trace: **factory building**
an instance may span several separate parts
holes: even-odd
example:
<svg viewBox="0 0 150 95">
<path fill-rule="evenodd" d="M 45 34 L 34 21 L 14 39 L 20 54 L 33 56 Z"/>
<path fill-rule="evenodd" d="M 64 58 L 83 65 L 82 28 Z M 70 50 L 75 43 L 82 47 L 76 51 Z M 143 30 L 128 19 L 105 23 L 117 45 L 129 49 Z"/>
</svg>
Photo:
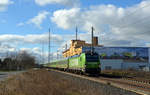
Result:
<svg viewBox="0 0 150 95">
<path fill-rule="evenodd" d="M 85 41 L 81 40 L 71 40 L 70 47 L 70 48 L 63 52 L 63 55 L 65 58 L 68 57 L 81 54 L 83 49 L 81 48 L 84 47 L 91 47 L 92 44 L 86 43 Z M 92 39 L 93 42 L 93 46 L 96 47 L 101 47 L 104 45 L 98 45 L 98 37 L 93 37 L 93 41 Z"/>
<path fill-rule="evenodd" d="M 94 51 L 98 53 L 100 56 L 101 66 L 102 68 L 100 69 L 104 70 L 119 69 L 133 69 L 140 70 L 149 71 L 150 65 L 150 48 L 146 47 L 94 47 Z M 90 47 L 82 47 L 82 51 L 83 53 L 89 51 L 90 51 Z"/>
<path fill-rule="evenodd" d="M 93 37 L 93 45 L 94 52 L 96 52 L 100 55 L 101 69 L 104 70 L 121 69 L 131 69 L 142 70 L 149 71 L 150 67 L 150 48 L 146 47 L 106 47 L 102 45 L 98 45 L 98 37 Z M 70 48 L 63 52 L 63 55 L 65 58 L 68 57 L 91 51 L 91 48 L 92 44 L 86 43 L 85 41 L 79 40 L 71 40 L 71 43 Z"/>
</svg>

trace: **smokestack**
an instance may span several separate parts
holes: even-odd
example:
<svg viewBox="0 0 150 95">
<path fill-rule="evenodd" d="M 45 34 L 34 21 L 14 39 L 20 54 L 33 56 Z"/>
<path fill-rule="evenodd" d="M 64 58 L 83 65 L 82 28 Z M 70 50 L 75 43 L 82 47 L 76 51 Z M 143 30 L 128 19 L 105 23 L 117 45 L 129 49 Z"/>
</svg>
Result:
<svg viewBox="0 0 150 95">
<path fill-rule="evenodd" d="M 67 45 L 66 43 L 65 49 L 67 50 Z"/>
<path fill-rule="evenodd" d="M 93 37 L 93 44 L 94 46 L 98 46 L 98 37 Z"/>
<path fill-rule="evenodd" d="M 77 39 L 78 33 L 77 35 L 78 31 L 78 28 L 76 26 L 76 41 Z"/>
</svg>

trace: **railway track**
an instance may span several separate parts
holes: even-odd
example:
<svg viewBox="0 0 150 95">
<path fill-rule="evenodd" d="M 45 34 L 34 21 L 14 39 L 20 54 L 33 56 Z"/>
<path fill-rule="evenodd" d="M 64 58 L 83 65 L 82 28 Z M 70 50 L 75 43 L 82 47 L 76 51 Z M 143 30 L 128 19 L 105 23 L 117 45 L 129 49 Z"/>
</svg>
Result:
<svg viewBox="0 0 150 95">
<path fill-rule="evenodd" d="M 109 78 L 101 76 L 97 77 L 92 77 L 84 75 L 80 75 L 72 73 L 62 71 L 54 70 L 52 71 L 54 71 L 62 73 L 71 75 L 72 76 L 81 78 L 92 81 L 102 83 L 104 84 L 113 86 L 119 88 L 130 91 L 134 92 L 141 95 L 150 95 L 150 84 L 148 83 L 144 83 L 140 82 L 127 79 L 121 78 Z"/>
<path fill-rule="evenodd" d="M 123 78 L 124 80 L 128 80 L 133 82 L 145 84 L 150 85 L 150 80 L 140 80 L 129 78 Z"/>
<path fill-rule="evenodd" d="M 104 80 L 111 84 L 111 83 L 118 87 L 121 87 L 119 86 L 124 87 L 125 87 L 126 90 L 130 90 L 136 92 L 147 95 L 150 95 L 150 84 L 144 84 L 140 82 L 136 81 L 137 82 L 133 81 L 124 79 L 120 79 L 108 78 L 100 77 L 100 80 Z"/>
</svg>

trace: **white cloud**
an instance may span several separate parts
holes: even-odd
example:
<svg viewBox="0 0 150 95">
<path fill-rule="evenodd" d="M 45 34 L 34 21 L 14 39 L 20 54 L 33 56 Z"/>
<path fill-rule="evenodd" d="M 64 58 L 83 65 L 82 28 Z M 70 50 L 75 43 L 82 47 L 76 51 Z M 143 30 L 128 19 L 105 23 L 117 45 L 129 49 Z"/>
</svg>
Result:
<svg viewBox="0 0 150 95">
<path fill-rule="evenodd" d="M 0 12 L 3 11 L 5 11 L 7 9 L 8 5 L 13 4 L 13 1 L 9 0 L 0 0 Z"/>
<path fill-rule="evenodd" d="M 0 51 L 1 51 L 0 55 L 0 59 L 2 59 L 8 57 L 14 57 L 15 54 L 25 52 L 29 53 L 30 55 L 35 57 L 38 63 L 39 61 L 40 63 L 41 58 L 42 60 L 41 55 L 42 57 L 41 53 L 41 49 L 39 47 L 29 48 L 24 47 L 26 48 L 17 48 L 12 46 L 8 44 L 1 44 L 0 47 Z M 47 57 L 46 52 L 44 53 L 44 57 Z"/>
<path fill-rule="evenodd" d="M 16 25 L 19 27 L 24 26 L 24 24 L 25 23 L 21 22 Z"/>
<path fill-rule="evenodd" d="M 8 42 L 12 43 L 10 42 L 17 43 L 18 41 L 22 41 L 23 40 L 23 36 L 15 35 L 0 35 L 0 43 L 6 42 L 10 43 Z"/>
<path fill-rule="evenodd" d="M 150 23 L 149 19 L 150 15 L 150 5 L 150 0 L 145 0 L 140 3 L 136 5 L 130 7 L 124 8 L 119 8 L 113 5 L 104 5 L 90 6 L 92 7 L 86 9 L 78 8 L 66 9 L 58 10 L 53 13 L 53 17 L 51 17 L 51 20 L 55 23 L 56 23 L 58 27 L 65 29 L 71 29 L 76 27 L 77 25 L 83 31 L 88 31 L 86 32 L 88 33 L 83 35 L 87 35 L 89 34 L 91 30 L 91 26 L 94 26 L 95 30 L 95 35 L 99 36 L 100 41 L 101 39 L 100 43 L 106 45 L 113 45 L 132 46 L 145 46 L 145 43 L 150 41 L 150 36 L 149 38 L 150 33 L 149 28 Z M 84 40 L 88 40 L 90 36 L 84 36 Z"/>
<path fill-rule="evenodd" d="M 46 11 L 41 11 L 43 12 L 39 12 L 38 15 L 28 21 L 27 20 L 27 24 L 33 24 L 37 27 L 41 29 L 42 28 L 41 25 L 43 22 L 47 17 L 49 13 Z"/>
<path fill-rule="evenodd" d="M 68 9 L 59 10 L 55 12 L 54 12 L 52 20 L 54 22 L 60 27 L 66 29 L 67 29 L 71 28 L 75 26 L 75 24 L 83 24 L 81 23 L 83 22 L 79 23 L 80 21 L 76 18 L 80 18 L 81 15 L 80 10 L 79 8 L 72 8 L 74 9 L 66 10 Z"/>
<path fill-rule="evenodd" d="M 41 54 L 41 50 L 42 52 L 41 48 L 38 47 L 34 47 L 32 50 L 36 53 Z"/>
<path fill-rule="evenodd" d="M 3 23 L 3 24 L 7 22 L 4 18 L 3 20 L 2 18 L 1 23 Z"/>
<path fill-rule="evenodd" d="M 35 0 L 35 3 L 41 6 L 44 6 L 50 4 L 58 4 L 71 7 L 75 7 L 79 5 L 79 0 Z"/>
<path fill-rule="evenodd" d="M 41 60 L 41 56 L 45 55 L 44 56 L 46 60 L 44 61 L 48 61 L 47 60 L 48 51 L 47 53 L 48 38 L 48 34 L 46 33 L 44 34 L 38 34 L 22 35 L 16 35 L 10 34 L 4 35 L 0 35 L 0 58 L 3 57 L 5 57 L 11 55 L 12 53 L 25 51 L 31 54 L 37 58 L 37 60 Z M 52 41 L 51 45 L 54 46 L 58 46 L 62 44 L 63 42 L 63 37 L 59 35 L 53 34 L 51 34 L 51 43 Z M 43 55 L 42 53 L 42 47 L 43 43 L 45 47 L 45 51 Z M 51 58 L 54 58 L 54 54 L 52 53 L 53 57 L 52 55 Z M 57 47 L 52 47 L 53 49 Z"/>
<path fill-rule="evenodd" d="M 10 51 L 14 51 L 15 49 L 15 47 L 10 46 L 12 45 L 6 44 L 1 44 L 0 47 L 1 54 L 2 53 Z"/>
<path fill-rule="evenodd" d="M 12 44 L 12 43 L 17 45 L 18 44 L 41 44 L 46 43 L 44 44 L 48 43 L 48 34 L 46 33 L 44 34 L 37 34 L 23 35 L 16 35 L 10 34 L 4 35 L 0 35 L 0 43 L 7 43 Z M 55 44 L 60 44 L 61 41 L 62 43 L 63 38 L 59 35 L 53 34 L 51 34 L 51 38 Z"/>
<path fill-rule="evenodd" d="M 117 22 L 119 18 L 121 18 L 124 14 L 124 9 L 122 8 L 116 8 L 115 6 L 111 5 L 101 5 L 99 6 L 94 6 L 92 7 L 88 10 L 83 10 L 80 8 L 73 8 L 68 10 L 66 9 L 55 11 L 52 18 L 50 19 L 54 22 L 60 27 L 65 29 L 69 29 L 75 27 L 77 24 L 80 27 L 85 30 L 88 30 L 92 27 L 90 26 L 98 25 L 99 28 L 104 27 L 102 26 L 106 24 L 110 24 L 114 21 Z"/>
</svg>

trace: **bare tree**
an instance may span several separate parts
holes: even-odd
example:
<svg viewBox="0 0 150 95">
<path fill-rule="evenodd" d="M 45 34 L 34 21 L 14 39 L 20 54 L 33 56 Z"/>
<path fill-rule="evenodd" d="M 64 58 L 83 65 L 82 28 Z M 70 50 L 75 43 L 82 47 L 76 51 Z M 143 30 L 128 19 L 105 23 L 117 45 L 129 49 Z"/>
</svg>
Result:
<svg viewBox="0 0 150 95">
<path fill-rule="evenodd" d="M 26 52 L 22 52 L 18 54 L 15 54 L 15 58 L 14 56 L 8 57 L 6 57 L 2 62 L 0 59 L 0 69 L 3 70 L 22 70 L 29 69 L 34 67 L 36 62 L 35 61 L 35 57 L 30 55 L 30 54 Z"/>
<path fill-rule="evenodd" d="M 19 65 L 21 69 L 29 69 L 34 67 L 35 63 L 35 57 L 30 55 L 30 54 L 24 51 L 24 52 L 19 53 L 17 57 L 18 62 L 18 66 Z"/>
</svg>

